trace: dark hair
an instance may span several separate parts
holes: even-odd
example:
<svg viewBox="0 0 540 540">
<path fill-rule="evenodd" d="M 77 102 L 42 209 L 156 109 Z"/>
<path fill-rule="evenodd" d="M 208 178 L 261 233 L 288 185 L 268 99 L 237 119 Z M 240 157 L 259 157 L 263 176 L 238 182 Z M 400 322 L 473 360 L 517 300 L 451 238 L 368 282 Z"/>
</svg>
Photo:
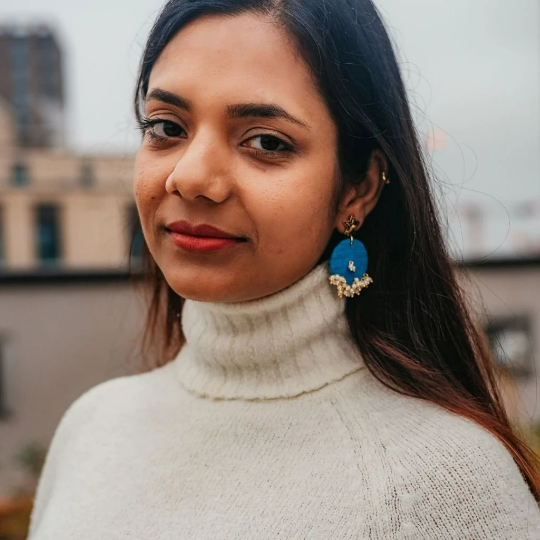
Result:
<svg viewBox="0 0 540 540">
<path fill-rule="evenodd" d="M 201 16 L 211 14 L 231 16 L 247 12 L 257 12 L 272 18 L 293 37 L 300 53 L 309 66 L 338 128 L 338 148 L 342 182 L 348 184 L 362 182 L 372 150 L 379 147 L 388 157 L 391 183 L 385 188 L 377 206 L 366 219 L 358 234 L 370 254 L 370 273 L 376 281 L 358 297 L 346 300 L 346 313 L 351 332 L 371 373 L 387 386 L 400 393 L 433 402 L 452 412 L 476 422 L 495 435 L 511 453 L 536 498 L 540 502 L 540 475 L 535 469 L 537 457 L 513 432 L 501 399 L 496 373 L 482 335 L 472 320 L 445 245 L 428 175 L 392 45 L 380 16 L 371 0 L 170 0 L 164 7 L 151 32 L 143 57 L 136 89 L 135 110 L 139 119 L 152 68 L 164 48 L 180 29 Z M 160 354 L 156 365 L 163 365 L 177 353 L 183 342 L 181 323 L 182 300 L 167 284 L 162 273 L 146 249 L 146 268 L 151 289 L 145 343 L 159 346 Z M 341 237 L 335 232 L 321 260 L 325 259 Z"/>
</svg>

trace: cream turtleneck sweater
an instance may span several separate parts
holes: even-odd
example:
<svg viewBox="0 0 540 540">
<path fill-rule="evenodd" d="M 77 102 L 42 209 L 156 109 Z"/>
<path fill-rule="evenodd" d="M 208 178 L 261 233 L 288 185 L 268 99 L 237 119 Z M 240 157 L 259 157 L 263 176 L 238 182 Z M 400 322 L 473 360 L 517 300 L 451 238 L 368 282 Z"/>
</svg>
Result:
<svg viewBox="0 0 540 540">
<path fill-rule="evenodd" d="M 284 291 L 261 300 L 233 305 L 186 302 L 183 320 L 187 343 L 174 361 L 149 373 L 112 379 L 91 389 L 70 406 L 56 430 L 39 484 L 32 519 L 30 540 L 177 540 L 300 539 L 329 540 L 460 539 L 520 540 L 540 538 L 540 511 L 509 453 L 494 437 L 475 424 L 427 402 L 404 397 L 385 388 L 370 375 L 349 336 L 342 301 L 328 283 L 328 271 L 324 264 Z"/>
</svg>

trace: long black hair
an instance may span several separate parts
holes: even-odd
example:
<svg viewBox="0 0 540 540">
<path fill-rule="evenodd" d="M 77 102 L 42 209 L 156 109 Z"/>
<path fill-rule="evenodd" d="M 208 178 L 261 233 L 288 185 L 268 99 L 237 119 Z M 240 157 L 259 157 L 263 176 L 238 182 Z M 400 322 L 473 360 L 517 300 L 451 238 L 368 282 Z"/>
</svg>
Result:
<svg viewBox="0 0 540 540">
<path fill-rule="evenodd" d="M 359 296 L 346 301 L 346 313 L 351 332 L 370 372 L 387 386 L 400 393 L 432 402 L 478 423 L 498 437 L 511 453 L 535 496 L 540 502 L 540 477 L 535 468 L 535 456 L 512 431 L 498 389 L 496 373 L 482 335 L 471 318 L 444 241 L 428 172 L 420 146 L 393 48 L 382 20 L 371 0 L 170 0 L 162 10 L 152 30 L 142 59 L 135 97 L 135 111 L 139 120 L 152 68 L 166 45 L 185 26 L 203 15 L 218 14 L 229 17 L 248 12 L 258 13 L 271 18 L 289 33 L 307 64 L 337 126 L 341 188 L 363 181 L 373 149 L 381 149 L 388 158 L 391 184 L 386 187 L 376 207 L 366 219 L 358 234 L 370 254 L 370 273 L 376 281 Z M 161 272 L 146 248 L 146 266 L 150 297 L 147 325 L 146 343 L 158 345 L 160 353 L 153 364 L 162 365 L 173 358 L 182 345 L 181 314 L 183 300 L 167 284 Z M 322 258 L 326 258 L 341 237 L 335 232 Z"/>
</svg>

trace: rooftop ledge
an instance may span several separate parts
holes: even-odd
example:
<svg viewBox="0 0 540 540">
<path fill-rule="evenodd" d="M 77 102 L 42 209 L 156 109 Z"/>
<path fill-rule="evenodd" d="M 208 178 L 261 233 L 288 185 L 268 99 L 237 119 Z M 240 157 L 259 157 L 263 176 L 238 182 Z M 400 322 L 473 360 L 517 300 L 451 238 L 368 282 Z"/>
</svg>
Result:
<svg viewBox="0 0 540 540">
<path fill-rule="evenodd" d="M 22 270 L 5 268 L 0 270 L 0 286 L 9 285 L 40 284 L 62 284 L 127 282 L 131 280 L 140 281 L 143 277 L 142 273 L 135 268 L 131 273 L 127 268 L 105 269 L 72 269 L 59 267 L 26 269 Z M 519 258 L 475 259 L 460 261 L 454 261 L 455 267 L 463 269 L 512 269 L 536 267 L 540 268 L 540 256 L 535 256 Z"/>
</svg>

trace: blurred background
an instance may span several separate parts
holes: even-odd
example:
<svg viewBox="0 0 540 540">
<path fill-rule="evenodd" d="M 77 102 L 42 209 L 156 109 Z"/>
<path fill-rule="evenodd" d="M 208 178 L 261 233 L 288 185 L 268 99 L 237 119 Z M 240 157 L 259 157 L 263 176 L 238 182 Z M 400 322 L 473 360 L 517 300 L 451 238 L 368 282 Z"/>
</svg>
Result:
<svg viewBox="0 0 540 540">
<path fill-rule="evenodd" d="M 142 238 L 132 194 L 132 168 L 139 139 L 132 113 L 132 98 L 137 69 L 145 39 L 163 1 L 159 0 L 95 0 L 86 4 L 67 0 L 0 2 L 0 540 L 24 538 L 31 499 L 47 447 L 63 412 L 87 389 L 109 378 L 136 372 L 140 364 L 139 349 L 145 303 L 129 279 L 128 262 L 136 265 Z M 466 281 L 478 323 L 484 327 L 494 358 L 501 370 L 509 411 L 515 424 L 533 443 L 538 442 L 540 411 L 537 403 L 540 339 L 540 5 L 537 0 L 377 0 L 398 51 L 399 60 L 427 158 L 433 173 L 441 212 L 455 264 Z"/>
</svg>

